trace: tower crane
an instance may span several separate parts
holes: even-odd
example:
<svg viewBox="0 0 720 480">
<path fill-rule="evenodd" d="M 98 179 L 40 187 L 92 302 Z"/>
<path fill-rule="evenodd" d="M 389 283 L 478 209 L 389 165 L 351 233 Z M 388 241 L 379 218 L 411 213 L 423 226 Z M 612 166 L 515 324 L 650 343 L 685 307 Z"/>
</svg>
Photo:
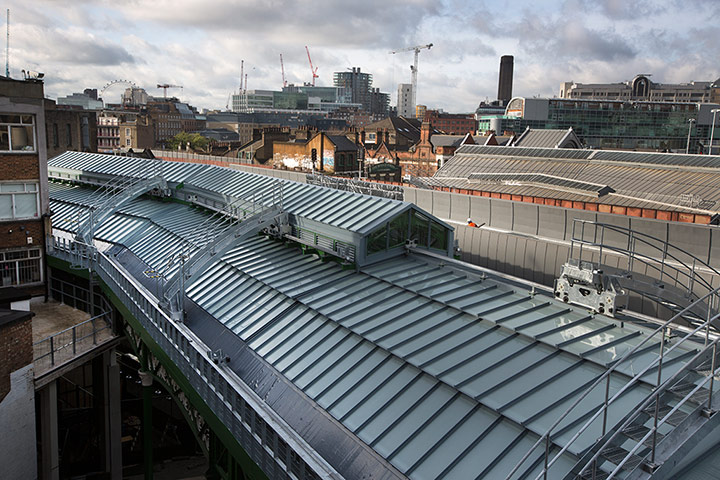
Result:
<svg viewBox="0 0 720 480">
<path fill-rule="evenodd" d="M 319 77 L 316 72 L 317 72 L 318 68 L 316 66 L 314 69 L 312 62 L 309 51 L 308 46 L 305 46 L 310 66 L 312 75 L 312 86 L 315 86 L 315 79 Z"/>
<path fill-rule="evenodd" d="M 184 87 L 183 86 L 168 84 L 157 84 L 157 88 L 162 88 L 164 92 L 164 99 L 167 99 L 167 89 L 170 88 L 178 88 L 182 89 Z"/>
<path fill-rule="evenodd" d="M 411 82 L 412 86 L 412 101 L 413 109 L 415 109 L 416 105 L 417 78 L 418 64 L 418 60 L 419 54 L 421 49 L 430 49 L 434 46 L 431 42 L 430 44 L 414 46 L 396 50 L 388 53 L 393 54 L 408 51 L 414 51 L 414 63 L 415 64 L 411 65 L 412 78 Z"/>
<path fill-rule="evenodd" d="M 287 83 L 285 75 L 284 68 L 282 53 L 280 55 L 280 60 L 282 77 L 282 81 L 283 87 L 287 87 Z"/>
</svg>

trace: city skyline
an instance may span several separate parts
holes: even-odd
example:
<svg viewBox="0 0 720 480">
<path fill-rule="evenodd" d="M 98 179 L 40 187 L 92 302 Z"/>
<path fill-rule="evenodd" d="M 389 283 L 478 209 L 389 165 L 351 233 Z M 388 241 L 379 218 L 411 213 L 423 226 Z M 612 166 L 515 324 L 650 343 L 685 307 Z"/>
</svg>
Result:
<svg viewBox="0 0 720 480">
<path fill-rule="evenodd" d="M 19 79 L 21 69 L 45 72 L 46 94 L 52 98 L 102 86 L 115 79 L 129 79 L 153 95 L 163 95 L 156 83 L 183 85 L 184 90 L 168 92 L 200 108 L 223 109 L 240 82 L 240 61 L 244 59 L 249 89 L 280 89 L 282 84 L 279 56 L 282 52 L 287 83 L 301 84 L 312 80 L 304 45 L 308 46 L 319 75 L 315 85 L 332 86 L 332 73 L 356 66 L 374 76 L 374 87 L 391 94 L 394 106 L 398 83 L 409 83 L 412 51 L 390 55 L 389 51 L 433 42 L 434 48 L 420 52 L 417 103 L 456 112 L 472 112 L 480 101 L 495 99 L 500 55 L 515 55 L 514 96 L 554 96 L 562 81 L 595 82 L 618 82 L 631 79 L 636 73 L 652 73 L 654 81 L 666 83 L 716 80 L 719 56 L 712 41 L 720 32 L 720 28 L 698 20 L 720 13 L 720 5 L 708 0 L 641 2 L 570 0 L 563 2 L 487 2 L 414 0 L 389 4 L 372 0 L 356 6 L 330 1 L 305 4 L 290 1 L 264 2 L 157 2 L 133 1 L 119 6 L 100 0 L 61 5 L 51 0 L 10 1 L 7 5 L 10 9 L 10 76 Z M 119 99 L 122 88 L 108 92 Z"/>
</svg>

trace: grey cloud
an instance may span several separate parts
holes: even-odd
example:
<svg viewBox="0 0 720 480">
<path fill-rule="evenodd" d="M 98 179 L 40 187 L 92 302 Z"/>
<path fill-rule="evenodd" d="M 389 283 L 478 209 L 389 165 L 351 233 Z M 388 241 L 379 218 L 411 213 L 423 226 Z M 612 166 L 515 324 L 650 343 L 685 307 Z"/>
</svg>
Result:
<svg viewBox="0 0 720 480">
<path fill-rule="evenodd" d="M 665 7 L 657 3 L 646 0 L 636 0 L 632 1 L 622 0 L 581 0 L 583 7 L 589 10 L 597 10 L 606 17 L 612 20 L 623 20 L 636 21 L 640 19 L 647 20 L 648 17 L 661 13 L 665 11 Z"/>
<path fill-rule="evenodd" d="M 30 28 L 25 34 L 16 41 L 20 44 L 16 47 L 20 51 L 20 55 L 28 61 L 41 65 L 45 63 L 62 63 L 76 65 L 87 65 L 106 66 L 135 63 L 134 57 L 121 46 L 81 32 L 39 28 Z"/>
<path fill-rule="evenodd" d="M 437 3 L 430 0 L 420 0 L 401 2 L 388 2 L 384 0 L 369 0 L 362 2 L 348 2 L 340 0 L 320 2 L 297 2 L 292 0 L 250 1 L 227 3 L 218 1 L 201 3 L 190 0 L 170 2 L 166 0 L 147 4 L 136 1 L 136 6 L 142 6 L 144 18 L 167 27 L 187 27 L 223 30 L 242 35 L 254 35 L 263 42 L 276 40 L 281 41 L 296 40 L 302 44 L 331 45 L 336 47 L 365 48 L 376 46 L 401 45 L 412 37 L 416 27 L 424 18 L 438 13 Z"/>
<path fill-rule="evenodd" d="M 574 58 L 583 59 L 587 61 L 592 60 L 614 61 L 630 59 L 636 57 L 636 52 L 627 41 L 612 30 L 594 30 L 574 19 L 545 20 L 537 16 L 531 16 L 526 14 L 520 23 L 511 27 L 517 34 L 520 44 L 520 48 L 529 53 L 539 55 L 547 59 Z"/>
</svg>

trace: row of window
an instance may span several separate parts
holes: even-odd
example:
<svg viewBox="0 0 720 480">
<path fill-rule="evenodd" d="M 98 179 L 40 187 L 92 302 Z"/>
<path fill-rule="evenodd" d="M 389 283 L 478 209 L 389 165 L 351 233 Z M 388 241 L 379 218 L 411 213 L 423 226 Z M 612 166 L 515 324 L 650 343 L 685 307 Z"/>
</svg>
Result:
<svg viewBox="0 0 720 480">
<path fill-rule="evenodd" d="M 0 116 L 0 151 L 7 152 L 32 152 L 36 151 L 36 143 L 34 123 L 34 115 L 14 115 L 4 114 Z"/>
<path fill-rule="evenodd" d="M 38 183 L 0 183 L 0 220 L 26 219 L 38 217 L 40 208 L 39 201 Z"/>
<path fill-rule="evenodd" d="M 30 248 L 32 249 L 12 250 L 0 252 L 0 270 L 2 277 L 2 287 L 37 283 L 42 281 L 41 254 L 40 248 Z"/>
<path fill-rule="evenodd" d="M 394 218 L 384 225 L 369 234 L 367 238 L 367 254 L 369 255 L 405 245 L 406 239 L 417 241 L 417 246 L 445 251 L 448 247 L 448 233 L 445 227 L 419 212 L 413 209 Z"/>
</svg>

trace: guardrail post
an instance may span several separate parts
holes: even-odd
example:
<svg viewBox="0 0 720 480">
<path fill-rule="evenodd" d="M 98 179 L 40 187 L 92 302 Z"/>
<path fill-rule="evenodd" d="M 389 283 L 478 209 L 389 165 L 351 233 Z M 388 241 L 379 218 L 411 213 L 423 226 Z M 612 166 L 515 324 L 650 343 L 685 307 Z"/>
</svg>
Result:
<svg viewBox="0 0 720 480">
<path fill-rule="evenodd" d="M 95 318 L 91 319 L 92 331 L 93 339 L 93 343 L 94 345 L 97 344 L 97 340 L 96 335 L 97 332 L 95 322 Z"/>
<path fill-rule="evenodd" d="M 55 365 L 54 358 L 54 345 L 53 336 L 52 336 L 49 338 L 50 342 L 50 352 L 51 362 L 51 366 L 53 366 Z"/>
<path fill-rule="evenodd" d="M 654 417 L 653 436 L 651 454 L 651 463 L 654 464 L 655 462 L 656 445 L 659 410 L 659 393 L 655 393 L 655 408 Z"/>
<path fill-rule="evenodd" d="M 717 340 L 713 345 L 712 359 L 711 366 L 711 370 L 710 374 L 711 374 L 709 391 L 708 404 L 708 410 L 712 411 L 712 397 L 714 385 L 714 380 L 716 364 L 716 358 Z"/>
<path fill-rule="evenodd" d="M 544 477 L 543 475 L 544 480 L 547 480 L 548 476 L 548 468 L 549 446 L 549 438 L 550 436 L 549 431 L 546 437 L 545 446 L 544 467 Z"/>
<path fill-rule="evenodd" d="M 72 339 L 73 351 L 73 355 L 77 354 L 76 353 L 76 342 L 77 338 L 76 331 L 76 326 L 73 326 L 72 329 Z"/>
<path fill-rule="evenodd" d="M 602 433 L 603 438 L 606 432 L 607 418 L 609 405 L 608 404 L 609 399 L 610 379 L 611 375 L 608 373 L 606 384 L 605 392 L 604 411 L 603 418 Z"/>
</svg>

